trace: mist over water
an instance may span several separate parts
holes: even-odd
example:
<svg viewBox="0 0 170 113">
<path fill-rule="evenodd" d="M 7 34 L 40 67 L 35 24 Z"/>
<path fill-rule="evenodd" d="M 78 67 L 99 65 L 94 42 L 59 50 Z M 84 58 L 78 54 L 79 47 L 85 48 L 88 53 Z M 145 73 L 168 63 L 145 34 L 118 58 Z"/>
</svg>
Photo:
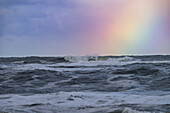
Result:
<svg viewBox="0 0 170 113">
<path fill-rule="evenodd" d="M 26 57 L 0 58 L 0 111 L 4 112 L 15 113 L 85 113 L 142 113 L 153 112 L 157 113 L 164 112 L 162 113 L 170 112 L 170 55 L 160 55 L 158 56 L 79 56 L 75 57 L 71 56 L 59 57 Z"/>
</svg>

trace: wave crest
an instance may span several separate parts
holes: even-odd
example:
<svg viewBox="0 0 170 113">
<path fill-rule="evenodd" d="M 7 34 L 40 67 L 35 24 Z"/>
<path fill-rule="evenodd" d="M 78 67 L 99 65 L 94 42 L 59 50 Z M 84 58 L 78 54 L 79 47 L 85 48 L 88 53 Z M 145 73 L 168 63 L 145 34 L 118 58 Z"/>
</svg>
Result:
<svg viewBox="0 0 170 113">
<path fill-rule="evenodd" d="M 73 63 L 80 62 L 94 61 L 97 61 L 98 60 L 98 56 L 65 56 L 64 58 L 65 60 Z"/>
<path fill-rule="evenodd" d="M 131 108 L 125 108 L 122 113 L 150 113 L 152 112 L 142 111 L 132 110 Z"/>
</svg>

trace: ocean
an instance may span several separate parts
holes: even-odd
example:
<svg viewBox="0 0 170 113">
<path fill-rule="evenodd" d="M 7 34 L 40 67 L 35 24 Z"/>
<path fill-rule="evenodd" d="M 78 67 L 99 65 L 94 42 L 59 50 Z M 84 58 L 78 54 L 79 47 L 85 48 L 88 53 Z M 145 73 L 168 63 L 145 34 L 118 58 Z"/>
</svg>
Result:
<svg viewBox="0 0 170 113">
<path fill-rule="evenodd" d="M 0 58 L 0 113 L 71 113 L 170 113 L 170 55 L 150 55 L 146 56 L 74 56 L 52 57 L 39 57 L 35 56 L 25 57 L 8 57 Z"/>
</svg>

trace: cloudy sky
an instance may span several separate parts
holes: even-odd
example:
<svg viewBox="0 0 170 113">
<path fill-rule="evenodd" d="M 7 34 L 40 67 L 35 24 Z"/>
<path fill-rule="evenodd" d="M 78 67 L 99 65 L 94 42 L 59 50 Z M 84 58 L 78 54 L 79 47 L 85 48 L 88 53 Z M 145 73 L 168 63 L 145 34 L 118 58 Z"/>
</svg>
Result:
<svg viewBox="0 0 170 113">
<path fill-rule="evenodd" d="M 170 54 L 170 6 L 170 0 L 0 0 L 0 56 L 16 56 L 39 55 L 96 55 L 94 54 L 103 55 L 137 54 Z"/>
</svg>

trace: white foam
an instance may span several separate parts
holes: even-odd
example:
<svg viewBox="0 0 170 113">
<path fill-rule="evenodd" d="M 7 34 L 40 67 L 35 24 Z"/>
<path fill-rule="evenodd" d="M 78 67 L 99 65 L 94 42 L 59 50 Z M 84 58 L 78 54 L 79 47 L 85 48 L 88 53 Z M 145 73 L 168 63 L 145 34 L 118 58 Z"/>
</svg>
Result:
<svg viewBox="0 0 170 113">
<path fill-rule="evenodd" d="M 62 111 L 62 113 L 67 113 L 69 110 L 69 113 L 80 113 L 78 112 L 86 113 L 94 111 L 96 112 L 99 110 L 103 110 L 105 111 L 110 110 L 116 108 L 116 106 L 129 104 L 130 105 L 137 105 L 141 107 L 139 108 L 145 107 L 143 108 L 155 106 L 160 106 L 164 104 L 170 104 L 170 95 L 158 96 L 137 95 L 128 94 L 112 92 L 108 93 L 102 92 L 59 92 L 61 93 L 45 94 L 37 94 L 28 96 L 24 96 L 15 94 L 7 95 L 0 95 L 1 100 L 0 103 L 0 109 L 6 111 L 10 109 L 19 110 L 24 110 L 28 112 L 32 110 L 37 110 L 40 112 L 44 113 L 43 109 L 47 111 L 46 112 L 54 111 L 58 112 Z M 148 113 L 150 112 L 143 111 L 139 111 L 133 110 L 129 108 L 125 108 L 123 112 L 124 113 Z M 29 106 L 34 105 L 38 104 L 40 104 L 39 105 L 32 107 L 23 107 L 25 106 Z M 83 109 L 79 109 L 83 107 L 85 108 Z"/>
<path fill-rule="evenodd" d="M 17 61 L 13 62 L 13 64 L 23 64 L 25 62 L 23 61 Z"/>
<path fill-rule="evenodd" d="M 125 108 L 122 113 L 150 113 L 152 112 L 141 111 L 133 110 L 130 108 Z"/>
<path fill-rule="evenodd" d="M 139 83 L 135 81 L 131 80 L 121 80 L 117 81 L 109 81 L 110 84 L 113 84 L 111 85 L 115 87 L 113 88 L 117 87 L 120 88 L 118 87 L 128 88 L 135 87 L 139 86 Z"/>
<path fill-rule="evenodd" d="M 73 62 L 69 64 L 67 63 L 63 63 L 57 64 L 62 66 L 66 65 L 69 66 L 67 65 L 78 66 L 95 66 L 102 65 L 100 66 L 105 65 L 112 65 L 110 66 L 115 65 L 125 65 L 135 63 L 141 61 L 136 59 L 135 59 L 131 57 L 127 57 L 126 55 L 126 57 L 118 58 L 112 58 L 104 59 L 100 59 L 96 56 L 84 56 L 78 57 L 68 56 L 64 58 L 66 59 L 71 62 Z M 90 60 L 90 59 L 96 59 L 91 61 Z"/>
<path fill-rule="evenodd" d="M 66 56 L 63 58 L 67 61 L 75 63 L 76 62 L 86 62 L 92 60 L 97 60 L 98 58 L 98 56 Z"/>
<path fill-rule="evenodd" d="M 122 60 L 123 62 L 130 61 L 134 61 L 135 59 L 131 57 L 126 56 L 121 58 L 116 58 L 119 59 L 117 60 L 121 62 Z"/>
<path fill-rule="evenodd" d="M 170 63 L 170 61 L 140 61 L 136 63 L 153 63 L 151 64 L 160 63 Z"/>
<path fill-rule="evenodd" d="M 98 67 L 95 68 L 89 68 L 91 67 L 82 68 L 84 67 L 80 68 L 82 67 L 78 68 L 63 68 L 65 67 L 61 68 L 53 68 L 53 66 L 69 66 L 65 64 L 66 65 L 58 65 L 50 64 L 52 65 L 46 64 L 27 64 L 25 65 L 18 65 L 14 67 L 13 68 L 13 69 L 18 70 L 24 71 L 27 70 L 33 70 L 37 69 L 44 70 L 59 71 L 63 72 L 64 71 L 91 71 L 100 70 L 100 68 L 96 68 Z"/>
</svg>

